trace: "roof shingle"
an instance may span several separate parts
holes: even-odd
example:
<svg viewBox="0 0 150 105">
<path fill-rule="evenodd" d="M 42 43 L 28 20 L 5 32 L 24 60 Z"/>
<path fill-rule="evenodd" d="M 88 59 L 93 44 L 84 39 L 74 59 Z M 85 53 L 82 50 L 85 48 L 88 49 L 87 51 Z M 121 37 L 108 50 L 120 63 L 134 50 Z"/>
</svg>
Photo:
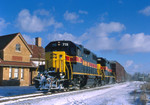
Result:
<svg viewBox="0 0 150 105">
<path fill-rule="evenodd" d="M 17 34 L 18 36 L 18 33 L 13 33 L 15 34 L 3 35 L 5 36 L 0 36 L 0 50 L 3 50 L 11 41 Z"/>
<path fill-rule="evenodd" d="M 36 67 L 33 62 L 22 62 L 8 61 L 3 61 L 1 58 L 0 60 L 0 66 L 9 66 L 22 67 Z"/>
<path fill-rule="evenodd" d="M 36 45 L 29 45 L 28 43 L 29 48 L 31 49 L 33 53 L 31 58 L 38 58 L 39 59 L 40 58 L 45 59 L 45 51 L 43 47 L 40 47 Z"/>
</svg>

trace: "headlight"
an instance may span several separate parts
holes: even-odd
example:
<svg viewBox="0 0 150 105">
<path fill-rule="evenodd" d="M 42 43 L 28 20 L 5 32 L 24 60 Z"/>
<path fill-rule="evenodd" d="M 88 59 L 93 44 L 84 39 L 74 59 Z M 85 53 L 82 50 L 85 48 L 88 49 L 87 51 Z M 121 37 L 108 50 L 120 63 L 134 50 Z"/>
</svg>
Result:
<svg viewBox="0 0 150 105">
<path fill-rule="evenodd" d="M 64 73 L 60 73 L 60 76 L 64 75 L 62 74 Z"/>
</svg>

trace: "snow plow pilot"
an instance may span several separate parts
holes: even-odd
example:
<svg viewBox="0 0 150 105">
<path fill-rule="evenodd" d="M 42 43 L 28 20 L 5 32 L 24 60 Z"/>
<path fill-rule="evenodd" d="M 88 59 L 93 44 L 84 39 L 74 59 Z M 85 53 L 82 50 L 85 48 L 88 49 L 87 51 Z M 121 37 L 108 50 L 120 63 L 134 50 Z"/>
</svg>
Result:
<svg viewBox="0 0 150 105">
<path fill-rule="evenodd" d="M 40 88 L 41 88 L 45 85 L 46 81 L 46 79 L 44 75 L 42 74 L 40 74 Z"/>
</svg>

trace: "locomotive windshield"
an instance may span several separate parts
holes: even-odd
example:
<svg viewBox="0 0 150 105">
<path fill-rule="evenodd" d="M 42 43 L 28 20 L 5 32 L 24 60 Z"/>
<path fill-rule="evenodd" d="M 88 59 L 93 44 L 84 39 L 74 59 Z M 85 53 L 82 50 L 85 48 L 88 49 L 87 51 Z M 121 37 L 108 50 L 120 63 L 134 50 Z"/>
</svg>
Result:
<svg viewBox="0 0 150 105">
<path fill-rule="evenodd" d="M 102 58 L 98 58 L 97 61 L 98 65 L 100 63 L 102 66 L 106 66 L 106 60 Z"/>
</svg>

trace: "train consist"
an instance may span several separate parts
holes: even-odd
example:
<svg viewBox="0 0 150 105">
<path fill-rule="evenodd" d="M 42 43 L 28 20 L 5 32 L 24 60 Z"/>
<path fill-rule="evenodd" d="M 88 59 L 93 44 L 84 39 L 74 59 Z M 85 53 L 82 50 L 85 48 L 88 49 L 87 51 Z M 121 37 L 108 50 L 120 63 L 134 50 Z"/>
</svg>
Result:
<svg viewBox="0 0 150 105">
<path fill-rule="evenodd" d="M 100 57 L 98 57 L 93 53 L 89 50 L 85 48 L 81 45 L 76 44 L 70 41 L 53 41 L 48 44 L 45 49 L 45 71 L 42 76 L 41 73 L 35 78 L 35 87 L 38 89 L 46 89 L 50 90 L 55 89 L 61 89 L 78 88 L 82 88 L 86 86 L 93 87 L 111 83 L 120 82 L 126 81 L 127 78 L 127 74 L 123 67 L 118 62 L 114 61 L 108 61 L 107 59 Z"/>
</svg>

